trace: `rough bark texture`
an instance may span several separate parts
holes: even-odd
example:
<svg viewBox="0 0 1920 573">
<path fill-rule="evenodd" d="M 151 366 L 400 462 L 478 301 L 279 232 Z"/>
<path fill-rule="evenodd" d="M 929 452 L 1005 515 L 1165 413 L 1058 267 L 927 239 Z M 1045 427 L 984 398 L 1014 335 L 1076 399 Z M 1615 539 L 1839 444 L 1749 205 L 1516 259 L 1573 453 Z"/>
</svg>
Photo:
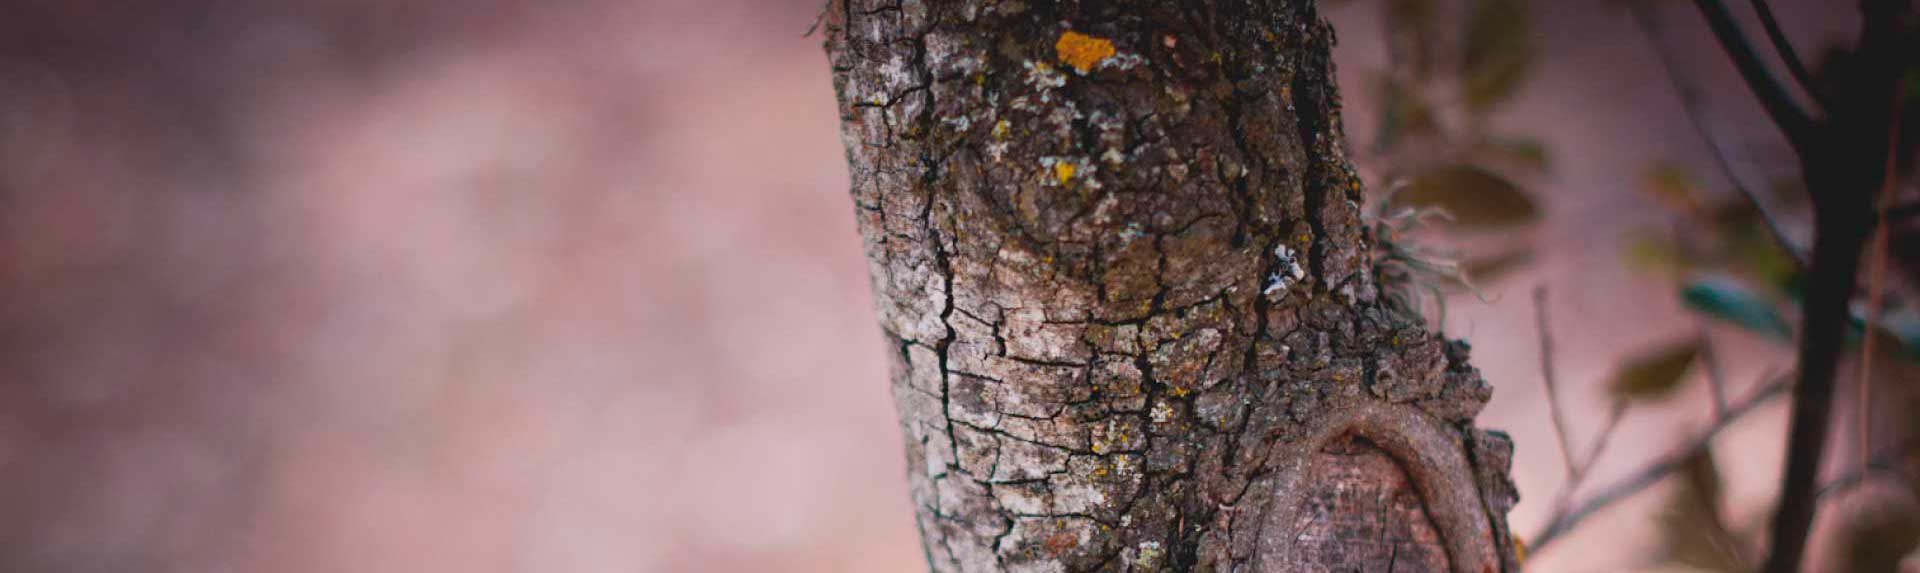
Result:
<svg viewBox="0 0 1920 573">
<path fill-rule="evenodd" d="M 1506 473 L 1512 448 L 1504 436 L 1470 426 L 1492 391 L 1467 360 L 1467 346 L 1433 336 L 1419 318 L 1389 308 L 1375 287 L 1359 182 L 1345 157 L 1329 51 L 1333 33 L 1309 1 L 1076 2 L 847 0 L 831 7 L 827 43 L 838 92 L 860 229 L 866 243 L 882 326 L 894 347 L 893 391 L 901 413 L 919 525 L 933 571 L 1500 571 L 1517 569 L 1504 518 L 1517 496 Z"/>
</svg>

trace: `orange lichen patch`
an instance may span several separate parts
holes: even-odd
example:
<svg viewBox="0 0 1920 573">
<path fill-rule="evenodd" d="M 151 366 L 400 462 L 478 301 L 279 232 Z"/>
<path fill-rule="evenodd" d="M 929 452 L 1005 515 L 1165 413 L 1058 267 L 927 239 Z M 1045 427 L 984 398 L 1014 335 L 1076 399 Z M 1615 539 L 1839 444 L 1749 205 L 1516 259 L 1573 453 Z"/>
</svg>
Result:
<svg viewBox="0 0 1920 573">
<path fill-rule="evenodd" d="M 1116 51 L 1112 41 L 1066 30 L 1059 38 L 1055 47 L 1059 59 L 1070 65 L 1083 74 L 1089 71 L 1100 62 L 1115 55 Z"/>
<path fill-rule="evenodd" d="M 1076 171 L 1074 167 L 1071 163 L 1064 161 L 1059 161 L 1054 164 L 1053 169 L 1053 174 L 1058 181 L 1063 185 L 1067 185 L 1073 177 Z"/>
<path fill-rule="evenodd" d="M 1044 541 L 1044 546 L 1049 553 L 1055 556 L 1060 556 L 1080 545 L 1078 537 L 1069 532 L 1061 531 L 1050 536 Z"/>
</svg>

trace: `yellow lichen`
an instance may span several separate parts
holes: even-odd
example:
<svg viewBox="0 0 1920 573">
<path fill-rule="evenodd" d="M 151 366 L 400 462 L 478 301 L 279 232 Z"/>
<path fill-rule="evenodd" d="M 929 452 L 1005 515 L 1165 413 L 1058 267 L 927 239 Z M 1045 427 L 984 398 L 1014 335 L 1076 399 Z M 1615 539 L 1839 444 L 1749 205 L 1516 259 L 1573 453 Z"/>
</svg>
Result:
<svg viewBox="0 0 1920 573">
<path fill-rule="evenodd" d="M 1066 30 L 1059 38 L 1055 47 L 1059 59 L 1070 65 L 1083 74 L 1089 71 L 1100 62 L 1115 55 L 1116 51 L 1112 41 Z"/>
<path fill-rule="evenodd" d="M 1076 170 L 1071 163 L 1064 161 L 1060 161 L 1053 164 L 1053 174 L 1060 184 L 1066 185 L 1070 182 L 1074 175 Z"/>
<path fill-rule="evenodd" d="M 1184 397 L 1190 394 L 1191 390 L 1178 386 L 1174 386 L 1169 389 L 1169 394 L 1177 398 Z"/>
</svg>

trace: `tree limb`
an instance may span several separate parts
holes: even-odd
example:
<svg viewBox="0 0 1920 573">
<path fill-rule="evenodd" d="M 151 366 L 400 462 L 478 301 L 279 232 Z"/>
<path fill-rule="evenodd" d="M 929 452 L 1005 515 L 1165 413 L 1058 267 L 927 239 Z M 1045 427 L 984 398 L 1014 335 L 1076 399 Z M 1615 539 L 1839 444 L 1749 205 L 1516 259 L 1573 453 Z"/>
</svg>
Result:
<svg viewBox="0 0 1920 573">
<path fill-rule="evenodd" d="M 1790 377 L 1778 377 L 1731 405 L 1704 430 L 1689 440 L 1679 448 L 1657 459 L 1652 463 L 1628 477 L 1606 487 L 1576 506 L 1557 509 L 1546 528 L 1529 545 L 1536 553 L 1570 531 L 1582 521 L 1596 512 L 1643 490 L 1683 467 L 1689 459 L 1710 445 L 1720 432 L 1762 405 L 1783 394 L 1790 386 Z"/>
</svg>

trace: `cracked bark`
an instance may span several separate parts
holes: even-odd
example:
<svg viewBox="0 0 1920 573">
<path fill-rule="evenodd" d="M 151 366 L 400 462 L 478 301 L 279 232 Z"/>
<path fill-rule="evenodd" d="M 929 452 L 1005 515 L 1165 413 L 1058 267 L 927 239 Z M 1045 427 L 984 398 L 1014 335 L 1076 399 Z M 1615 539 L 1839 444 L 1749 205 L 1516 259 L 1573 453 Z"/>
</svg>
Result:
<svg viewBox="0 0 1920 573">
<path fill-rule="evenodd" d="M 893 349 L 892 389 L 901 415 L 918 524 L 933 571 L 1517 571 L 1504 516 L 1518 497 L 1506 475 L 1512 448 L 1503 435 L 1471 426 L 1492 390 L 1468 361 L 1465 343 L 1440 340 L 1418 318 L 1389 308 L 1376 289 L 1358 179 L 1346 159 L 1329 51 L 1334 35 L 1310 1 L 1074 2 L 845 0 L 830 7 L 827 35 L 860 229 L 868 255 L 880 321 Z"/>
</svg>

